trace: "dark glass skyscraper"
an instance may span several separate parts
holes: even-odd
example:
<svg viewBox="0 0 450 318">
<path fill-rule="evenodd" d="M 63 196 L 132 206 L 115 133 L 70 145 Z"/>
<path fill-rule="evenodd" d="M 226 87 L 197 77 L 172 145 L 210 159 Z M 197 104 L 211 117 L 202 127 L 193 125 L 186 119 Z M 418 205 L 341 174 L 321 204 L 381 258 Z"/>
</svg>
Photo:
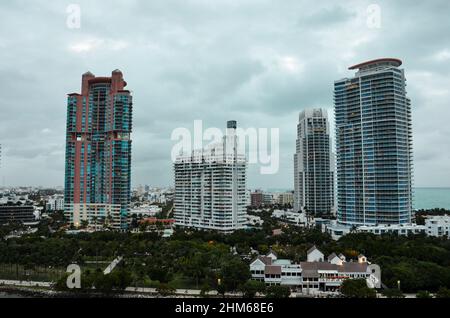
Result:
<svg viewBox="0 0 450 318">
<path fill-rule="evenodd" d="M 90 72 L 83 74 L 82 81 L 81 94 L 75 93 L 68 95 L 67 114 L 65 183 L 65 212 L 75 226 L 80 226 L 84 221 L 95 227 L 106 225 L 116 229 L 126 229 L 128 222 L 128 214 L 130 207 L 131 154 L 131 142 L 130 135 L 132 128 L 132 97 L 130 91 L 123 89 L 126 85 L 121 71 L 114 70 L 111 77 L 96 77 Z"/>
<path fill-rule="evenodd" d="M 337 189 L 338 203 L 337 217 L 339 223 L 349 225 L 406 224 L 412 222 L 412 134 L 410 101 L 406 95 L 406 83 L 403 69 L 399 68 L 402 63 L 399 59 L 384 58 L 362 63 L 348 68 L 357 71 L 355 77 L 336 81 L 334 85 L 334 94 L 336 126 L 337 174 L 338 185 Z"/>
</svg>

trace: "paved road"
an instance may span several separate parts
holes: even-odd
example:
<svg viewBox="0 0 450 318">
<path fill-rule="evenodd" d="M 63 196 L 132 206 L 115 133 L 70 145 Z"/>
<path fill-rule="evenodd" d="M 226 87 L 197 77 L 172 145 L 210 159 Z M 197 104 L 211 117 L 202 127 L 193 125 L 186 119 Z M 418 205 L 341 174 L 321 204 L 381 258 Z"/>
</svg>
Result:
<svg viewBox="0 0 450 318">
<path fill-rule="evenodd" d="M 52 283 L 48 282 L 24 281 L 12 280 L 0 280 L 0 285 L 14 286 L 21 287 L 43 287 L 50 288 L 52 285 Z M 149 294 L 157 294 L 156 288 L 131 287 L 127 287 L 124 291 L 131 292 Z M 201 291 L 200 290 L 186 289 L 178 289 L 175 291 L 175 295 L 181 296 L 185 295 L 186 296 L 199 296 Z M 211 296 L 215 296 L 218 294 L 217 291 L 211 291 L 206 294 Z M 226 296 L 240 296 L 239 294 L 227 293 Z"/>
<path fill-rule="evenodd" d="M 157 292 L 156 288 L 133 287 L 132 287 L 129 287 L 124 290 L 128 292 L 147 293 L 157 293 Z M 200 290 L 186 289 L 177 289 L 175 292 L 176 295 L 178 295 L 199 296 L 201 292 Z M 218 294 L 217 291 L 212 291 L 208 292 L 208 295 L 214 296 Z"/>
<path fill-rule="evenodd" d="M 22 287 L 51 287 L 52 284 L 49 282 L 44 282 L 30 281 L 26 281 L 8 280 L 0 280 L 0 285 L 6 285 Z"/>
<path fill-rule="evenodd" d="M 169 218 L 169 217 L 172 212 L 174 208 L 174 204 L 173 204 L 170 210 L 168 210 L 165 217 L 168 218 Z"/>
<path fill-rule="evenodd" d="M 110 274 L 114 269 L 123 259 L 123 258 L 124 257 L 120 256 L 115 259 L 108 265 L 104 271 L 104 275 Z"/>
<path fill-rule="evenodd" d="M 48 282 L 26 281 L 12 280 L 0 280 L 0 285 L 14 286 L 21 287 L 41 287 L 50 288 L 52 285 L 52 283 Z M 128 287 L 124 290 L 127 292 L 139 293 L 144 294 L 158 294 L 156 288 L 134 287 Z M 175 292 L 175 296 L 199 296 L 201 292 L 200 290 L 190 289 L 177 289 Z M 291 297 L 326 297 L 322 294 L 315 294 L 307 295 L 299 293 L 291 293 Z M 226 293 L 225 296 L 232 297 L 240 297 L 243 295 L 240 293 Z M 206 294 L 212 296 L 217 296 L 219 292 L 215 291 L 211 291 Z M 405 298 L 416 298 L 416 294 L 405 294 Z M 377 297 L 384 298 L 381 294 L 378 294 Z"/>
</svg>

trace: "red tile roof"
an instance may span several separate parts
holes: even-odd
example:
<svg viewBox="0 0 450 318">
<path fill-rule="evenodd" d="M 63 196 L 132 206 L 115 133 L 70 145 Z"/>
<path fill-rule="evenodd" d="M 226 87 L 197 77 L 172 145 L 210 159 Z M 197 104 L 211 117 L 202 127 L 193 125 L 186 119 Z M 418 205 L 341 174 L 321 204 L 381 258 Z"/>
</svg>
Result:
<svg viewBox="0 0 450 318">
<path fill-rule="evenodd" d="M 348 68 L 351 70 L 359 69 L 368 65 L 383 62 L 392 62 L 398 64 L 397 66 L 398 66 L 402 65 L 402 61 L 400 59 L 392 58 L 379 58 L 381 59 L 376 59 L 368 61 L 354 65 Z"/>
</svg>

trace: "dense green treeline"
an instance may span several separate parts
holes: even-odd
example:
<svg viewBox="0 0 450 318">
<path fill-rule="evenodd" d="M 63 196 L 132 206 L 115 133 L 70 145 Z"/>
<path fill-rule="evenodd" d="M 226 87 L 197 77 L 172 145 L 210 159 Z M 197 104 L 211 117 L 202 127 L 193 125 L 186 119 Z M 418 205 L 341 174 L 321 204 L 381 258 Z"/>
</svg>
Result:
<svg viewBox="0 0 450 318">
<path fill-rule="evenodd" d="M 164 239 L 153 233 L 132 234 L 128 233 L 100 232 L 89 234 L 66 235 L 58 232 L 44 236 L 39 233 L 26 235 L 20 238 L 12 238 L 0 240 L 0 264 L 19 264 L 29 268 L 44 266 L 64 269 L 68 265 L 75 262 L 83 267 L 95 270 L 95 260 L 110 261 L 118 255 L 124 256 L 123 270 L 128 271 L 132 284 L 138 286 L 157 287 L 164 283 L 169 288 L 197 288 L 205 290 L 221 289 L 230 290 L 242 289 L 250 277 L 248 265 L 254 255 L 251 251 L 267 252 L 271 247 L 281 258 L 288 258 L 298 262 L 306 259 L 306 252 L 314 243 L 326 256 L 332 252 L 343 253 L 349 259 L 355 259 L 360 252 L 366 255 L 371 262 L 379 264 L 382 269 L 382 282 L 390 288 L 398 288 L 399 281 L 403 292 L 417 292 L 423 290 L 435 292 L 442 287 L 450 288 L 450 240 L 422 236 L 406 237 L 386 235 L 380 236 L 362 233 L 355 233 L 345 236 L 338 241 L 332 241 L 328 235 L 313 229 L 301 229 L 290 226 L 282 226 L 283 234 L 274 236 L 268 228 L 239 231 L 229 236 L 211 232 L 178 230 L 171 238 Z M 256 287 L 246 284 L 250 293 Z M 97 265 L 99 268 L 106 265 Z"/>
<path fill-rule="evenodd" d="M 450 287 L 450 241 L 446 239 L 427 237 L 420 235 L 412 237 L 384 236 L 377 236 L 370 234 L 353 234 L 342 237 L 336 244 L 338 252 L 347 252 L 347 255 L 351 251 L 364 253 L 371 261 L 380 265 L 382 270 L 382 282 L 391 288 L 396 288 L 399 281 L 404 292 L 416 292 L 421 290 L 436 291 L 441 287 Z"/>
</svg>

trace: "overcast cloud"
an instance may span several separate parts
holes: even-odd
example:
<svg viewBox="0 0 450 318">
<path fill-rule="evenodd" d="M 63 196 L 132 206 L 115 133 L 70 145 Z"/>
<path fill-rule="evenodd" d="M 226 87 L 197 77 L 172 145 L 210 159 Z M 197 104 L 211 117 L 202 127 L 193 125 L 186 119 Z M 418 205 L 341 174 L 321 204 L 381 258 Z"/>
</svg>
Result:
<svg viewBox="0 0 450 318">
<path fill-rule="evenodd" d="M 0 173 L 2 185 L 63 185 L 66 112 L 66 94 L 80 91 L 81 74 L 89 70 L 99 76 L 109 76 L 115 68 L 121 69 L 134 97 L 133 155 L 132 184 L 172 185 L 171 147 L 175 144 L 170 139 L 173 128 L 182 127 L 192 129 L 194 120 L 202 119 L 205 127 L 225 127 L 227 119 L 235 119 L 241 127 L 280 127 L 280 171 L 274 175 L 260 175 L 258 166 L 249 166 L 248 186 L 252 188 L 293 188 L 293 159 L 298 112 L 307 107 L 326 107 L 332 116 L 334 80 L 354 75 L 347 66 L 378 57 L 396 57 L 403 60 L 413 109 L 415 184 L 419 186 L 450 186 L 450 1 L 307 1 L 291 0 L 275 1 L 261 0 L 115 1 L 69 1 L 32 0 L 28 1 L 0 1 L 0 140 L 2 151 Z M 68 29 L 66 7 L 72 3 L 80 4 L 81 11 L 81 29 Z M 381 9 L 381 28 L 370 28 L 367 23 L 367 7 L 375 2 Z"/>
</svg>

